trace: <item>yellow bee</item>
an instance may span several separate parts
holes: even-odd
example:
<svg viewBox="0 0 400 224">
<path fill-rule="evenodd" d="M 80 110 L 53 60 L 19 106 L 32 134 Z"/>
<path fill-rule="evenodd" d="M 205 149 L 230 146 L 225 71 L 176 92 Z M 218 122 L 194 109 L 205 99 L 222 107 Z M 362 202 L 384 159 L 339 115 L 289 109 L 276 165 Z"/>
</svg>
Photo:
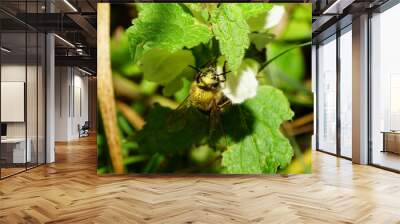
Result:
<svg viewBox="0 0 400 224">
<path fill-rule="evenodd" d="M 203 69 L 199 69 L 192 67 L 198 72 L 194 81 L 191 86 L 188 98 L 188 101 L 190 105 L 201 110 L 205 112 L 213 112 L 220 109 L 225 105 L 229 103 L 229 101 L 223 94 L 221 90 L 226 79 L 226 74 L 230 72 L 225 71 L 226 64 L 224 64 L 224 69 L 223 73 L 219 74 L 217 72 L 216 65 L 212 63 L 212 65 L 204 67 Z"/>
<path fill-rule="evenodd" d="M 219 115 L 224 107 L 232 102 L 223 94 L 222 89 L 226 79 L 226 74 L 230 72 L 226 70 L 226 61 L 224 64 L 222 73 L 218 73 L 217 70 L 216 61 L 214 60 L 202 68 L 190 67 L 197 71 L 196 77 L 191 86 L 188 96 L 174 112 L 167 122 L 172 124 L 180 120 L 182 122 L 182 129 L 185 124 L 185 115 L 189 107 L 193 107 L 209 115 L 210 125 L 210 136 L 215 129 L 219 121 Z M 220 123 L 220 129 L 223 129 Z"/>
</svg>

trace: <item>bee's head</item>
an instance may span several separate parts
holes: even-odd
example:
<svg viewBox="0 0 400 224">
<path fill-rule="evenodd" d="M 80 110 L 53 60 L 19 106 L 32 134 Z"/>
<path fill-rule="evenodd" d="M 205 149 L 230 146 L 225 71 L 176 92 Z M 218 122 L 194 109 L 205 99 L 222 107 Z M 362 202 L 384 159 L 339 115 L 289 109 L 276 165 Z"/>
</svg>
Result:
<svg viewBox="0 0 400 224">
<path fill-rule="evenodd" d="M 225 77 L 221 75 L 217 74 L 216 68 L 214 67 L 209 67 L 200 71 L 197 76 L 196 79 L 197 84 L 201 87 L 209 89 L 216 89 L 219 87 L 220 83 L 225 81 Z"/>
</svg>

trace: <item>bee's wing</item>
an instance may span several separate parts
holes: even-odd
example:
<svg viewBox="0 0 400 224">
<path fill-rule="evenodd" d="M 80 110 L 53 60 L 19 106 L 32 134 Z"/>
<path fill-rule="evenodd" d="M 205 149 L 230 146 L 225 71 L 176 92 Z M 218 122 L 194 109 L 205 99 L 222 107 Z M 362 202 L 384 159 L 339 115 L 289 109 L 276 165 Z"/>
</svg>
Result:
<svg viewBox="0 0 400 224">
<path fill-rule="evenodd" d="M 185 99 L 175 110 L 171 111 L 167 118 L 166 122 L 168 130 L 169 131 L 171 132 L 180 130 L 180 129 L 184 128 L 184 127 L 186 123 L 186 114 L 190 106 L 189 98 L 189 94 Z"/>
<path fill-rule="evenodd" d="M 221 147 L 225 150 L 226 149 L 228 145 L 228 141 L 222 124 L 220 115 L 221 113 L 221 108 L 216 104 L 218 103 L 214 103 L 211 109 L 210 114 L 210 118 L 209 116 L 210 122 L 209 137 L 211 145 L 218 148 Z"/>
</svg>

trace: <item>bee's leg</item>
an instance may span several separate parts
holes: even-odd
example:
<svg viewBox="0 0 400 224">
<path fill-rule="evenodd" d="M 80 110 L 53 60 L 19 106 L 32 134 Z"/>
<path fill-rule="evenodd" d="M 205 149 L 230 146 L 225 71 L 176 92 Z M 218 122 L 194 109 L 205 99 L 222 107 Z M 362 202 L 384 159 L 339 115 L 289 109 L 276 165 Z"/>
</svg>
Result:
<svg viewBox="0 0 400 224">
<path fill-rule="evenodd" d="M 218 105 L 219 110 L 221 110 L 226 106 L 231 104 L 231 101 L 227 98 L 225 96 L 224 100 L 226 101 L 224 101 Z"/>
<path fill-rule="evenodd" d="M 223 103 L 218 106 L 221 108 L 222 108 L 231 103 L 231 102 L 229 99 L 223 102 Z"/>
<path fill-rule="evenodd" d="M 216 130 L 216 128 L 215 128 L 218 121 L 219 109 L 214 100 L 210 103 L 212 103 L 210 111 L 209 121 L 210 127 L 209 132 L 209 136 L 210 140 L 212 138 L 214 133 Z"/>
</svg>

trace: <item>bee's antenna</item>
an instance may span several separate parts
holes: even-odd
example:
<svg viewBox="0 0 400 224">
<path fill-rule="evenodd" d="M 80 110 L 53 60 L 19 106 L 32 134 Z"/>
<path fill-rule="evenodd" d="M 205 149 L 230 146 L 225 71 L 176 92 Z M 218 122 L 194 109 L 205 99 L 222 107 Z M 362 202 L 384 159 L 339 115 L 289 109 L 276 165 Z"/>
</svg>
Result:
<svg viewBox="0 0 400 224">
<path fill-rule="evenodd" d="M 195 67 L 191 65 L 188 66 L 197 72 L 198 72 L 202 71 L 196 67 Z"/>
<path fill-rule="evenodd" d="M 220 75 L 224 75 L 222 76 L 226 77 L 224 76 L 228 73 L 232 71 L 226 71 L 226 68 L 227 62 L 225 59 L 223 67 L 223 73 Z"/>
<path fill-rule="evenodd" d="M 217 74 L 220 76 L 221 75 L 225 77 L 226 77 L 226 74 L 232 72 L 230 71 L 226 71 L 228 72 L 224 72 L 220 74 Z"/>
</svg>

